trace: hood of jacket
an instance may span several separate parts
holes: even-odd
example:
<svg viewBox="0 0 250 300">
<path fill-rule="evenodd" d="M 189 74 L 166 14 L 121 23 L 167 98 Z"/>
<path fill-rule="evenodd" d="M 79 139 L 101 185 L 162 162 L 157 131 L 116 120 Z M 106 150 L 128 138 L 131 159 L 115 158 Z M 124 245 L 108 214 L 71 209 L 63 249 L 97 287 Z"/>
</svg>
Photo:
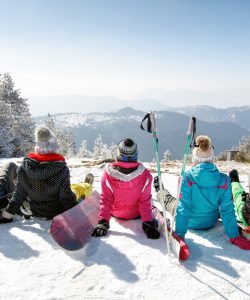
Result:
<svg viewBox="0 0 250 300">
<path fill-rule="evenodd" d="M 221 174 L 215 164 L 211 163 L 199 163 L 186 172 L 190 174 L 191 174 L 192 178 L 196 184 L 197 183 L 200 187 L 214 187 L 219 185 L 221 180 Z"/>
<path fill-rule="evenodd" d="M 132 168 L 136 166 L 138 166 L 137 169 L 132 172 L 133 173 L 126 174 L 119 172 L 119 170 L 115 168 L 114 169 L 114 164 L 107 164 L 106 169 L 107 174 L 116 179 L 120 181 L 128 182 L 136 178 L 140 175 L 145 171 L 145 167 L 140 163 L 126 163 L 122 162 L 120 163 L 116 163 L 115 165 L 118 165 L 124 168 L 126 167 L 128 168 Z"/>
<path fill-rule="evenodd" d="M 66 164 L 64 161 L 39 161 L 31 158 L 25 157 L 22 164 L 20 168 L 25 170 L 26 176 L 32 178 L 32 179 L 43 180 L 48 179 L 55 176 L 57 174 L 61 172 L 65 168 Z"/>
</svg>

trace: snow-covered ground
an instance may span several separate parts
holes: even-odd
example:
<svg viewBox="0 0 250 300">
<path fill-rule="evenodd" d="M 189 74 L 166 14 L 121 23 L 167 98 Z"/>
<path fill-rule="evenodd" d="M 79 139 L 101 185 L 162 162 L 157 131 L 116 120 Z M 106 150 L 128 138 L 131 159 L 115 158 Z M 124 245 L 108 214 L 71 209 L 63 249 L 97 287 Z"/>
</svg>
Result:
<svg viewBox="0 0 250 300">
<path fill-rule="evenodd" d="M 81 250 L 74 252 L 66 252 L 56 244 L 48 233 L 50 222 L 37 219 L 25 220 L 17 219 L 11 224 L 0 224 L 0 299 L 105 299 L 109 300 L 132 299 L 238 299 L 250 299 L 250 286 L 249 273 L 250 251 L 244 251 L 230 244 L 224 232 L 222 224 L 218 223 L 216 227 L 207 231 L 189 231 L 186 238 L 191 254 L 190 259 L 180 264 L 174 257 L 166 255 L 166 244 L 164 238 L 157 240 L 151 240 L 147 239 L 141 228 L 140 220 L 126 221 L 111 220 L 111 228 L 106 238 L 94 238 Z M 100 191 L 100 177 L 103 171 L 100 166 L 85 167 L 78 159 L 72 159 L 67 162 L 70 168 L 73 182 L 80 182 L 86 172 L 92 172 L 95 177 L 94 188 Z M 163 171 L 163 183 L 175 196 L 179 166 L 169 164 Z M 248 188 L 248 175 L 250 171 L 250 166 L 230 162 L 219 165 L 226 172 L 233 168 L 238 168 L 244 186 Z M 1 165 L 7 160 L 0 160 Z"/>
</svg>

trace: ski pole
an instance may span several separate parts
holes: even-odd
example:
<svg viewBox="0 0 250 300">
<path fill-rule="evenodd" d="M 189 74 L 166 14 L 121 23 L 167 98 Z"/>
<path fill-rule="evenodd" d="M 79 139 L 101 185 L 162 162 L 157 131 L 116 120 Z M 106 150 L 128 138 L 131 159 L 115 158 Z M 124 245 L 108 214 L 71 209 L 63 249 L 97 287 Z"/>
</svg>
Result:
<svg viewBox="0 0 250 300">
<path fill-rule="evenodd" d="M 153 137 L 154 146 L 155 158 L 157 165 L 157 171 L 159 180 L 160 188 L 160 200 L 163 212 L 164 220 L 165 235 L 166 239 L 167 247 L 167 252 L 169 255 L 170 249 L 169 244 L 169 240 L 167 226 L 167 218 L 171 223 L 172 224 L 173 219 L 171 214 L 170 213 L 166 211 L 164 204 L 163 193 L 162 184 L 161 173 L 159 157 L 158 144 L 158 140 L 156 130 L 155 114 L 152 112 L 146 115 L 143 119 L 141 123 L 141 130 L 145 130 L 142 124 L 144 120 L 148 119 L 147 128 L 147 132 L 148 132 L 152 133 Z"/>
<path fill-rule="evenodd" d="M 194 117 L 192 117 L 189 122 L 188 131 L 187 130 L 185 149 L 184 156 L 181 169 L 180 176 L 178 181 L 177 194 L 177 200 L 173 216 L 173 224 L 174 226 L 177 208 L 178 203 L 180 195 L 182 183 L 186 165 L 187 160 L 189 153 L 190 148 L 192 147 L 192 143 L 195 144 L 196 123 L 196 118 Z M 171 233 L 172 233 L 173 227 L 172 225 L 171 229 Z"/>
</svg>

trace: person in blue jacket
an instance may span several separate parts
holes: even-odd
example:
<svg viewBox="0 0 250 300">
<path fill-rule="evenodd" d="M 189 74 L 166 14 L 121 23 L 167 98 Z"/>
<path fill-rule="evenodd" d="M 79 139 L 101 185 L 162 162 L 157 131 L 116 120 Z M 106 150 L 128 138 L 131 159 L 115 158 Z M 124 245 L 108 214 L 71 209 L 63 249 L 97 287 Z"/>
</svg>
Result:
<svg viewBox="0 0 250 300">
<path fill-rule="evenodd" d="M 192 152 L 193 167 L 185 172 L 182 183 L 178 205 L 175 197 L 171 196 L 167 190 L 163 189 L 164 197 L 164 202 L 167 210 L 173 213 L 177 204 L 176 219 L 176 224 L 175 231 L 183 240 L 188 229 L 208 229 L 214 227 L 217 222 L 220 215 L 224 228 L 230 240 L 230 242 L 241 248 L 250 250 L 250 242 L 243 238 L 239 233 L 232 197 L 231 183 L 229 176 L 219 171 L 214 162 L 214 152 L 211 140 L 208 136 L 201 135 L 196 138 L 196 144 Z M 157 177 L 154 181 L 155 190 L 159 190 Z M 156 198 L 160 197 L 159 191 Z"/>
</svg>

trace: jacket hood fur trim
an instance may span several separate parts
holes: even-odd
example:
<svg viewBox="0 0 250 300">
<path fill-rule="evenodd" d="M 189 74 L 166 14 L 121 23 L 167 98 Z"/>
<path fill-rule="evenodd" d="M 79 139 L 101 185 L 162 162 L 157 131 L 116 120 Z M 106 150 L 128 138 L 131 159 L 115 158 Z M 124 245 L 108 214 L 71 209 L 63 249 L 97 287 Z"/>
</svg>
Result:
<svg viewBox="0 0 250 300">
<path fill-rule="evenodd" d="M 127 182 L 134 179 L 140 175 L 145 171 L 145 167 L 140 163 L 137 169 L 133 172 L 129 174 L 124 174 L 118 171 L 118 170 L 113 168 L 112 164 L 107 164 L 106 169 L 105 167 L 107 174 L 121 181 Z"/>
</svg>

